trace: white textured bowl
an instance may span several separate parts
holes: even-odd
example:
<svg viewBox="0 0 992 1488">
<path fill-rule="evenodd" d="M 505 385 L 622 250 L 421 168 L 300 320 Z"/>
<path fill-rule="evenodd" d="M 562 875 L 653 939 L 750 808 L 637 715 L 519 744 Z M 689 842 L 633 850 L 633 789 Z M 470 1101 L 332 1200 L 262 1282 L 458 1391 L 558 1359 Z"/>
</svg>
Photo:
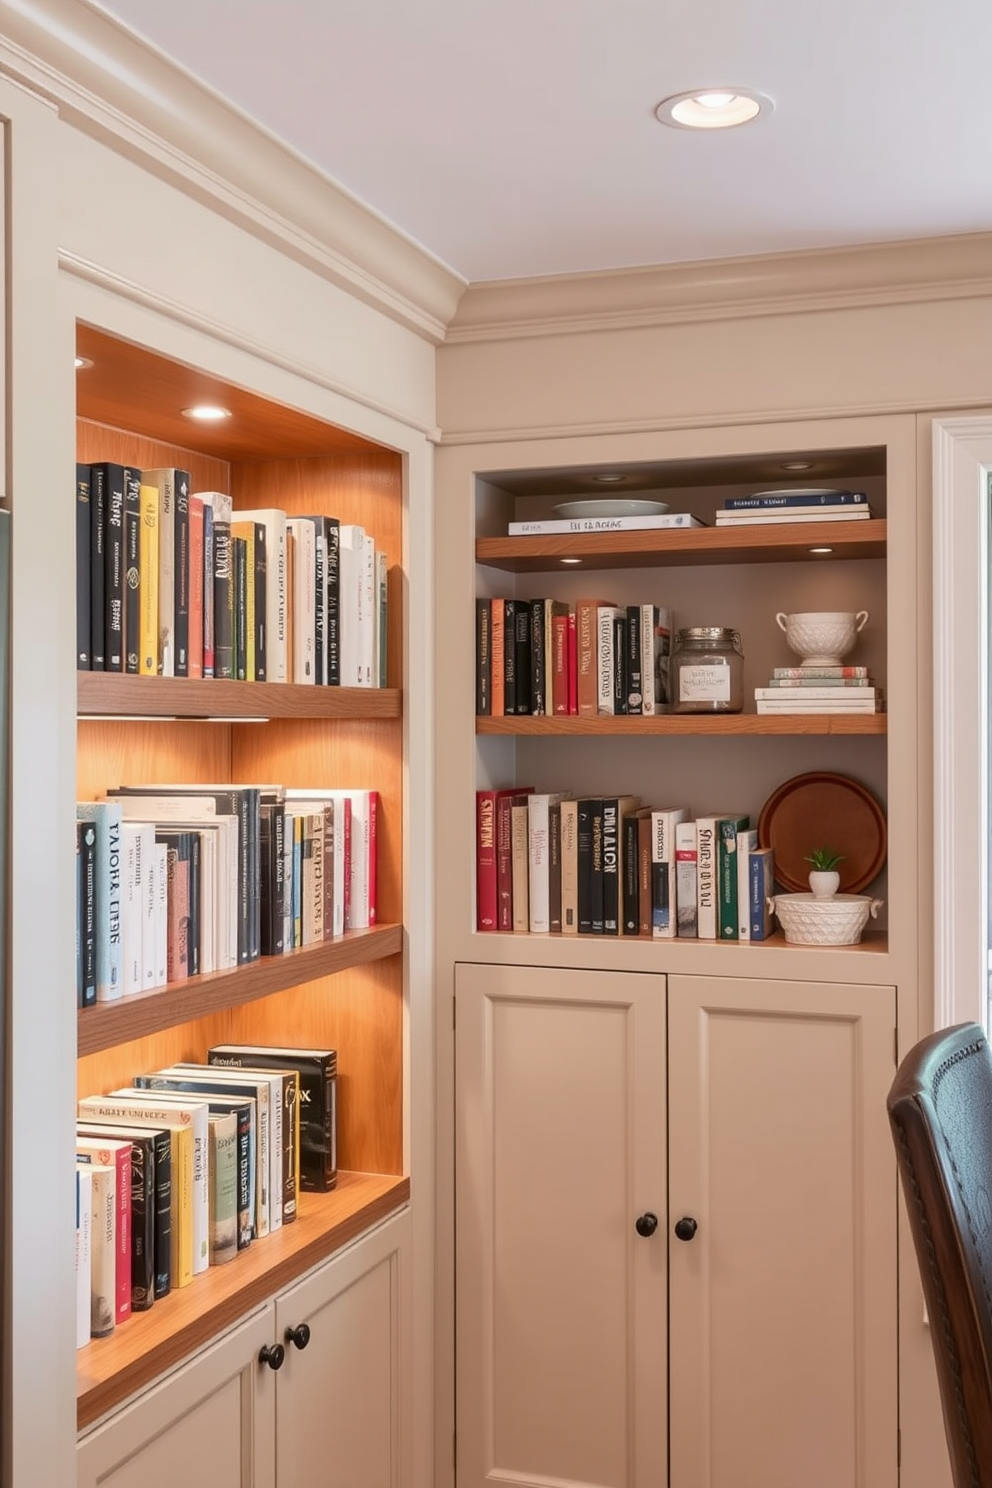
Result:
<svg viewBox="0 0 992 1488">
<path fill-rule="evenodd" d="M 864 895 L 838 894 L 829 898 L 817 899 L 811 893 L 780 894 L 769 900 L 770 909 L 777 916 L 786 941 L 791 944 L 824 945 L 845 945 L 858 943 L 869 917 L 876 918 L 883 901 Z"/>
<path fill-rule="evenodd" d="M 853 647 L 856 637 L 869 619 L 867 611 L 853 612 L 803 612 L 790 614 L 778 613 L 775 618 L 791 649 L 801 657 L 803 664 L 836 665 Z"/>
</svg>

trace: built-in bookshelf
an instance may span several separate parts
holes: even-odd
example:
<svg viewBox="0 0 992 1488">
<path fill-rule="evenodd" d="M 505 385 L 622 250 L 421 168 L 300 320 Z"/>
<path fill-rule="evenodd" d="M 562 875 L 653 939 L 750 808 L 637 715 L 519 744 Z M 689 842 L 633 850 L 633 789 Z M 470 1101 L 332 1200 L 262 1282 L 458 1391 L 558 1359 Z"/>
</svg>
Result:
<svg viewBox="0 0 992 1488">
<path fill-rule="evenodd" d="M 99 1093 L 129 1082 L 136 1073 L 181 1060 L 201 1060 L 214 1042 L 252 1042 L 335 1048 L 338 1052 L 338 1187 L 329 1194 L 302 1194 L 296 1222 L 257 1242 L 229 1265 L 211 1269 L 77 1353 L 78 1425 L 89 1424 L 321 1260 L 409 1201 L 410 1184 L 404 1170 L 403 685 L 403 482 L 401 457 L 332 424 L 82 325 L 76 351 L 88 363 L 77 375 L 77 459 L 110 460 L 140 467 L 177 466 L 191 472 L 192 488 L 227 491 L 238 509 L 276 507 L 291 515 L 321 511 L 364 526 L 388 555 L 388 686 L 367 689 L 77 672 L 77 800 L 92 800 L 116 785 L 277 782 L 298 787 L 347 786 L 379 792 L 377 924 L 301 949 L 88 1008 L 77 1012 L 78 1095 Z M 223 405 L 233 417 L 209 428 L 191 424 L 181 411 L 203 400 Z"/>
</svg>

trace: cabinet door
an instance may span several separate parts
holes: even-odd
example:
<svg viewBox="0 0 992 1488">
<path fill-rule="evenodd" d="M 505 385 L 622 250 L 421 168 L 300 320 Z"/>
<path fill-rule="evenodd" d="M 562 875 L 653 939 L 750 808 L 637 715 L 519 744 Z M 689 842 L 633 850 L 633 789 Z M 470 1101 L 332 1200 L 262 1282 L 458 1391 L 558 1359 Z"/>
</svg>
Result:
<svg viewBox="0 0 992 1488">
<path fill-rule="evenodd" d="M 665 1008 L 665 979 L 650 975 L 462 965 L 456 967 L 456 1232 L 457 1476 L 459 1488 L 546 1483 L 607 1488 L 658 1488 L 666 1479 Z M 634 1222 L 646 1212 L 658 1217 L 657 1233 L 642 1239 Z"/>
<path fill-rule="evenodd" d="M 408 1334 L 404 1321 L 408 1308 L 409 1211 L 384 1223 L 276 1299 L 277 1334 L 288 1355 L 277 1384 L 277 1481 L 280 1488 L 294 1488 L 312 1481 L 334 1488 L 398 1488 L 407 1481 L 401 1414 Z M 287 1335 L 304 1325 L 310 1332 L 302 1350 Z"/>
<path fill-rule="evenodd" d="M 268 1305 L 80 1439 L 77 1454 L 77 1488 L 175 1488 L 179 1485 L 209 1484 L 211 1488 L 274 1488 L 275 1448 L 274 1441 L 275 1373 L 258 1362 L 261 1348 L 276 1341 L 274 1309 Z"/>
<path fill-rule="evenodd" d="M 895 989 L 671 977 L 669 985 L 669 1151 L 671 1362 L 671 1482 L 701 1488 L 891 1488 L 897 1480 L 896 1179 L 884 1100 L 894 1071 Z M 673 1228 L 684 1215 L 697 1221 L 696 1234 L 683 1243 Z"/>
</svg>

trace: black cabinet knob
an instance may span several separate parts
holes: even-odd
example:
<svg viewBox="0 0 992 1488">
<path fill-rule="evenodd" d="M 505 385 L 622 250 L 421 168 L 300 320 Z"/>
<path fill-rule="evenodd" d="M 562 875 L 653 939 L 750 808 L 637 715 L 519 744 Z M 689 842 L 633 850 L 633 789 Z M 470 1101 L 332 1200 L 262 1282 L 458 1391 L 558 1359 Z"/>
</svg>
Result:
<svg viewBox="0 0 992 1488">
<path fill-rule="evenodd" d="M 265 1364 L 274 1371 L 280 1370 L 285 1358 L 285 1350 L 282 1344 L 278 1343 L 273 1345 L 266 1345 L 261 1348 L 258 1358 L 260 1364 Z"/>
<path fill-rule="evenodd" d="M 304 1322 L 294 1327 L 287 1327 L 285 1331 L 285 1340 L 300 1350 L 305 1349 L 310 1342 L 311 1332 L 308 1324 Z"/>
<path fill-rule="evenodd" d="M 694 1218 L 688 1217 L 683 1217 L 678 1220 L 674 1227 L 675 1236 L 681 1241 L 687 1242 L 693 1239 L 697 1231 L 698 1226 Z"/>
<path fill-rule="evenodd" d="M 658 1217 L 649 1211 L 639 1216 L 635 1223 L 635 1228 L 639 1236 L 647 1238 L 653 1235 L 658 1227 Z"/>
</svg>

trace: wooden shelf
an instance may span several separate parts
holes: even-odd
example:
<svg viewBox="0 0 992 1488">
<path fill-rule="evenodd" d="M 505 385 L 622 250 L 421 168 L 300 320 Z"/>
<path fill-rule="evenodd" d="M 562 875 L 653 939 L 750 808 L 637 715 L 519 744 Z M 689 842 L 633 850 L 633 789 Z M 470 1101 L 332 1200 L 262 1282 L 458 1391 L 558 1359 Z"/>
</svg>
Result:
<svg viewBox="0 0 992 1488">
<path fill-rule="evenodd" d="M 343 936 L 279 956 L 266 956 L 242 966 L 135 994 L 77 1011 L 77 1056 L 88 1055 L 223 1011 L 320 978 L 399 954 L 403 947 L 403 926 L 389 924 L 348 932 Z"/>
<path fill-rule="evenodd" d="M 884 558 L 886 549 L 886 522 L 883 518 L 844 522 L 835 521 L 770 524 L 766 526 L 706 528 L 543 536 L 480 538 L 476 542 L 476 562 L 514 573 L 545 572 L 567 557 L 580 559 L 584 570 L 776 562 L 810 561 L 810 547 L 829 546 L 837 559 Z"/>
<path fill-rule="evenodd" d="M 77 673 L 77 711 L 82 717 L 203 720 L 234 719 L 332 719 L 399 718 L 402 713 L 402 693 L 397 689 L 321 687 L 289 683 L 251 683 L 223 680 L 149 677 L 82 671 Z"/>
<path fill-rule="evenodd" d="M 628 736 L 691 736 L 885 735 L 887 731 L 887 714 L 830 714 L 760 715 L 740 714 L 633 716 L 480 716 L 476 718 L 476 735 L 569 737 Z"/>
<path fill-rule="evenodd" d="M 401 1176 L 339 1173 L 337 1187 L 331 1194 L 301 1194 L 297 1219 L 276 1233 L 255 1242 L 228 1265 L 210 1269 L 187 1286 L 156 1302 L 149 1311 L 133 1315 L 108 1338 L 94 1341 L 77 1353 L 77 1427 L 83 1429 L 188 1355 L 214 1341 L 216 1336 L 324 1259 L 409 1202 L 410 1180 Z"/>
</svg>

